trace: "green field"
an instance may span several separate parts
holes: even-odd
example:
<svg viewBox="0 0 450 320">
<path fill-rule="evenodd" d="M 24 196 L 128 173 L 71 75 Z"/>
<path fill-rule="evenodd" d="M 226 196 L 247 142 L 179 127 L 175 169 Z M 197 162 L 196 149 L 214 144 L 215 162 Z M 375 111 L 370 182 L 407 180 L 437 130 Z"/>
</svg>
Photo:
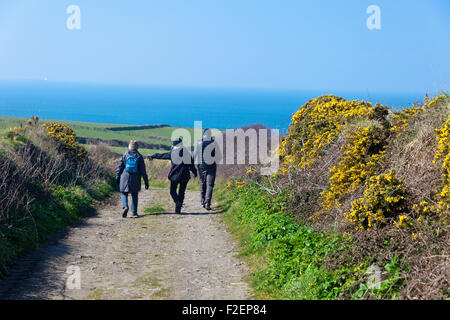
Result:
<svg viewBox="0 0 450 320">
<path fill-rule="evenodd" d="M 104 128 L 121 127 L 130 126 L 132 125 L 115 124 L 97 123 L 70 121 L 53 120 L 47 119 L 42 119 L 39 121 L 46 122 L 53 121 L 66 124 L 70 126 L 83 126 L 93 128 Z M 0 116 L 0 129 L 7 128 L 9 126 L 20 125 L 20 123 L 25 123 L 28 118 L 22 117 L 18 117 Z"/>
<path fill-rule="evenodd" d="M 118 140 L 128 142 L 131 140 L 136 140 L 152 144 L 159 144 L 169 146 L 171 145 L 171 137 L 174 130 L 182 128 L 188 130 L 193 140 L 194 136 L 194 128 L 182 127 L 174 127 L 170 126 L 153 128 L 148 128 L 144 126 L 121 124 L 96 123 L 73 121 L 58 120 L 40 119 L 40 123 L 51 122 L 56 122 L 70 126 L 75 132 L 77 137 L 92 138 L 97 138 L 103 140 Z M 0 116 L 0 131 L 9 127 L 24 125 L 28 118 Z M 154 148 L 140 148 L 140 152 L 144 155 L 150 155 L 155 153 L 168 151 L 161 148 L 156 147 Z M 128 149 L 126 147 L 110 146 L 111 151 L 118 153 L 122 153 Z M 121 128 L 132 127 L 132 129 L 120 130 L 110 130 L 110 128 Z M 89 149 L 94 145 L 82 144 Z M 194 141 L 191 141 L 190 144 L 185 141 L 185 145 L 193 145 Z M 220 134 L 220 132 L 213 132 L 214 135 Z"/>
<path fill-rule="evenodd" d="M 145 136 L 140 134 L 138 130 L 117 131 L 113 131 L 101 128 L 97 128 L 93 127 L 91 128 L 87 127 L 83 127 L 75 125 L 69 125 L 75 132 L 78 137 L 94 138 L 98 138 L 104 140 L 120 140 L 122 141 L 137 140 L 153 144 L 159 144 L 170 145 L 170 141 L 161 140 L 152 138 L 145 137 Z"/>
<path fill-rule="evenodd" d="M 112 124 L 96 123 L 72 121 L 56 120 L 40 119 L 40 123 L 51 122 L 58 122 L 70 126 L 75 132 L 77 137 L 92 138 L 97 138 L 103 140 L 119 140 L 127 143 L 131 140 L 136 140 L 152 144 L 159 144 L 169 146 L 171 145 L 170 139 L 173 131 L 180 127 L 172 127 L 170 126 L 150 129 L 145 127 L 139 128 L 140 126 L 121 124 Z M 0 130 L 6 129 L 9 127 L 20 126 L 20 124 L 25 125 L 27 118 L 0 116 Z M 140 148 L 140 152 L 144 155 L 150 155 L 159 152 L 164 152 L 168 151 L 161 148 L 156 147 L 154 148 Z M 111 151 L 118 153 L 122 153 L 126 151 L 127 147 L 110 146 Z M 117 128 L 119 127 L 134 127 L 130 130 L 122 130 L 118 131 L 108 130 L 111 128 Z M 185 128 L 192 134 L 193 134 L 193 128 Z M 83 144 L 88 149 L 94 146 L 93 145 Z"/>
<path fill-rule="evenodd" d="M 139 129 L 128 131 L 130 130 L 122 131 L 118 131 L 125 134 L 128 132 L 132 132 L 139 135 L 144 135 L 155 136 L 164 137 L 168 139 L 170 139 L 173 131 L 178 127 L 161 127 L 163 128 L 145 129 Z M 194 129 L 192 128 L 184 128 L 187 129 L 192 135 Z"/>
</svg>

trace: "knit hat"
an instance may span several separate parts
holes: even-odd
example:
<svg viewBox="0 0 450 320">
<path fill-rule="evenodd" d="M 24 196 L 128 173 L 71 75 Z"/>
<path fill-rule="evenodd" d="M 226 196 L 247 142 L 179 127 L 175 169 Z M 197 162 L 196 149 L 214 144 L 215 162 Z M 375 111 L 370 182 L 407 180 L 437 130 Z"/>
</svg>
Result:
<svg viewBox="0 0 450 320">
<path fill-rule="evenodd" d="M 211 138 L 211 129 L 209 128 L 205 128 L 203 132 L 203 139 L 208 140 L 212 139 Z"/>
<path fill-rule="evenodd" d="M 182 139 L 180 138 L 178 138 L 172 141 L 174 147 L 175 146 L 179 144 L 182 143 Z"/>
<path fill-rule="evenodd" d="M 129 149 L 138 149 L 139 146 L 137 141 L 135 140 L 131 140 L 129 144 Z"/>
</svg>

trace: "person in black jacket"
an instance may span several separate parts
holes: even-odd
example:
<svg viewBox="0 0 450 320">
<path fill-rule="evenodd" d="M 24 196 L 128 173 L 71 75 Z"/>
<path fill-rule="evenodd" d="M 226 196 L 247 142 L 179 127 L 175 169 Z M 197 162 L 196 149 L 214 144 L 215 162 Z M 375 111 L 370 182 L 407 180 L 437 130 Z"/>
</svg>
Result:
<svg viewBox="0 0 450 320">
<path fill-rule="evenodd" d="M 211 210 L 211 203 L 217 168 L 217 164 L 222 158 L 222 154 L 218 144 L 212 136 L 210 128 L 205 128 L 202 139 L 195 144 L 193 155 L 194 162 L 198 165 L 198 170 L 200 181 L 201 201 L 201 205 L 207 210 Z"/>
<path fill-rule="evenodd" d="M 197 175 L 197 171 L 193 163 L 191 155 L 188 149 L 184 147 L 181 139 L 173 140 L 173 146 L 171 151 L 166 153 L 157 153 L 149 157 L 150 160 L 156 159 L 171 160 L 171 167 L 167 177 L 170 181 L 170 193 L 175 205 L 175 213 L 181 213 L 181 209 L 183 204 L 187 185 L 190 179 L 190 170 L 196 179 Z"/>
<path fill-rule="evenodd" d="M 145 164 L 143 156 L 137 151 L 138 147 L 137 141 L 131 140 L 129 144 L 129 150 L 125 152 L 119 162 L 116 172 L 116 180 L 119 185 L 122 199 L 123 208 L 122 215 L 125 219 L 129 210 L 128 201 L 128 194 L 131 193 L 132 200 L 131 205 L 131 212 L 133 213 L 133 217 L 137 217 L 138 201 L 138 193 L 141 188 L 141 178 L 144 178 L 145 190 L 149 188 L 148 176 L 147 176 Z"/>
</svg>

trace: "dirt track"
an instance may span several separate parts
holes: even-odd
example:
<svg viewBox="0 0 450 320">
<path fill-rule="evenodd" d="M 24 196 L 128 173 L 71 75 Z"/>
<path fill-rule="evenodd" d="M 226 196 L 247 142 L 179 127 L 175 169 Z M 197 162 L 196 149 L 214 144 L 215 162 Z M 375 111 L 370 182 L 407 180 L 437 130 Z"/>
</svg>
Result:
<svg viewBox="0 0 450 320">
<path fill-rule="evenodd" d="M 183 214 L 174 214 L 167 190 L 153 189 L 140 193 L 139 208 L 141 217 L 123 219 L 120 215 L 120 205 L 118 201 L 100 208 L 96 214 L 86 219 L 78 225 L 68 228 L 63 237 L 53 243 L 26 256 L 14 266 L 11 276 L 0 283 L 0 299 L 250 299 L 250 292 L 247 283 L 243 280 L 247 273 L 245 265 L 237 259 L 234 244 L 225 230 L 219 214 L 204 210 L 199 203 L 199 192 L 187 191 Z M 69 266 L 79 267 L 81 278 L 81 289 L 71 289 L 65 285 L 70 275 L 66 271 Z M 161 206 L 167 209 L 150 214 L 142 214 L 144 207 Z"/>
</svg>

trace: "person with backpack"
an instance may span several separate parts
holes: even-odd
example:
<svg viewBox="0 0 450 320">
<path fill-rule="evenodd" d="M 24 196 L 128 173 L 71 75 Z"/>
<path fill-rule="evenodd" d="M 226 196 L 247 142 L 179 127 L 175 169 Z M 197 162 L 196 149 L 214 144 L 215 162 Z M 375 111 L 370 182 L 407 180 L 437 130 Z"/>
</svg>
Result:
<svg viewBox="0 0 450 320">
<path fill-rule="evenodd" d="M 187 185 L 191 177 L 190 173 L 191 171 L 196 179 L 197 175 L 197 171 L 193 163 L 191 154 L 187 148 L 183 146 L 182 139 L 180 138 L 173 141 L 173 145 L 170 152 L 164 153 L 157 153 L 149 157 L 149 160 L 158 159 L 167 160 L 171 160 L 171 167 L 168 174 L 168 178 L 170 181 L 170 194 L 175 204 L 175 213 L 181 213 L 181 209 L 183 205 Z"/>
<path fill-rule="evenodd" d="M 207 127 L 203 133 L 202 140 L 197 142 L 194 148 L 193 157 L 197 165 L 200 179 L 201 199 L 201 204 L 207 211 L 211 210 L 211 203 L 217 168 L 217 164 L 222 158 L 221 151 L 217 143 L 211 135 L 211 130 Z"/>
<path fill-rule="evenodd" d="M 116 172 L 116 180 L 119 185 L 122 199 L 122 217 L 126 218 L 129 210 L 128 199 L 128 194 L 131 193 L 131 211 L 134 217 L 138 217 L 137 211 L 138 209 L 138 193 L 141 188 L 141 179 L 144 178 L 145 188 L 147 191 L 149 187 L 148 178 L 145 165 L 144 158 L 138 151 L 138 142 L 135 140 L 131 140 L 129 144 L 129 150 L 125 152 L 119 162 Z"/>
</svg>

